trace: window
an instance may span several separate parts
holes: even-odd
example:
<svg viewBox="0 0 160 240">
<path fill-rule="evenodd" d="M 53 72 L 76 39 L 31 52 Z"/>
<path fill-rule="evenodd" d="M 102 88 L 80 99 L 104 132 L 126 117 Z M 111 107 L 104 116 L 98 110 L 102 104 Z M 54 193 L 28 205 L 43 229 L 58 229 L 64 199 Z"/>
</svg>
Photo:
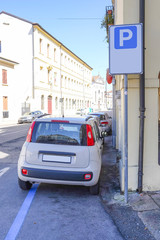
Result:
<svg viewBox="0 0 160 240">
<path fill-rule="evenodd" d="M 48 70 L 48 84 L 50 81 L 50 70 Z"/>
<path fill-rule="evenodd" d="M 68 88 L 70 88 L 70 77 L 68 80 Z"/>
<path fill-rule="evenodd" d="M 65 88 L 67 88 L 67 77 L 65 77 Z"/>
<path fill-rule="evenodd" d="M 47 55 L 48 59 L 50 55 L 50 46 L 51 45 L 47 44 Z"/>
<path fill-rule="evenodd" d="M 86 125 L 73 123 L 64 123 L 60 122 L 56 121 L 58 122 L 36 122 L 33 131 L 32 138 L 32 142 L 47 144 L 53 144 L 74 145 L 87 146 L 87 143 L 86 138 L 87 140 L 86 131 Z"/>
<path fill-rule="evenodd" d="M 5 84 L 6 86 L 7 82 L 7 70 L 2 69 L 2 84 Z"/>
<path fill-rule="evenodd" d="M 58 109 L 58 98 L 56 96 L 55 101 L 55 109 Z"/>
<path fill-rule="evenodd" d="M 54 60 L 55 62 L 57 58 L 56 53 L 57 55 L 56 51 L 56 48 L 54 48 Z"/>
<path fill-rule="evenodd" d="M 66 97 L 66 109 L 68 109 L 68 99 Z"/>
<path fill-rule="evenodd" d="M 100 137 L 100 134 L 98 126 L 96 122 L 94 124 L 94 128 L 95 138 L 97 141 Z"/>
<path fill-rule="evenodd" d="M 7 96 L 3 96 L 3 111 L 8 111 L 8 97 Z"/>
<path fill-rule="evenodd" d="M 63 75 L 61 75 L 61 84 L 60 82 L 61 86 L 62 88 L 64 84 L 64 82 Z"/>
<path fill-rule="evenodd" d="M 42 46 L 43 42 L 41 38 L 40 37 L 39 44 L 39 50 L 41 54 L 42 52 Z"/>
<path fill-rule="evenodd" d="M 69 109 L 71 109 L 71 99 L 69 99 Z"/>
<path fill-rule="evenodd" d="M 54 85 L 57 85 L 57 74 L 58 73 L 54 72 Z"/>
<path fill-rule="evenodd" d="M 61 53 L 61 63 L 63 66 L 63 53 Z"/>
</svg>

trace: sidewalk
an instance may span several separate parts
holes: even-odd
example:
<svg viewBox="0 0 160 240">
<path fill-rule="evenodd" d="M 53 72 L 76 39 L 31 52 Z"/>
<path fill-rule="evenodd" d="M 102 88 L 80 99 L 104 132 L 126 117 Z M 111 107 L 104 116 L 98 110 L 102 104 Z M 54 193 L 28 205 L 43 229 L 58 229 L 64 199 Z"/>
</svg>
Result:
<svg viewBox="0 0 160 240">
<path fill-rule="evenodd" d="M 140 240 L 160 240 L 160 192 L 144 192 L 141 194 L 134 192 L 128 194 L 128 204 L 125 203 L 124 195 L 121 195 L 120 191 L 119 182 L 119 178 L 118 163 L 116 160 L 117 155 L 117 151 L 112 148 L 112 136 L 105 137 L 105 144 L 102 158 L 103 162 L 101 178 L 100 185 L 100 195 L 105 209 L 110 215 L 117 226 L 123 237 L 128 240 L 128 239 L 133 240 L 133 239 Z"/>
<path fill-rule="evenodd" d="M 5 122 L 0 122 L 0 128 L 9 127 L 14 126 L 18 124 L 17 121 L 3 121 Z"/>
</svg>

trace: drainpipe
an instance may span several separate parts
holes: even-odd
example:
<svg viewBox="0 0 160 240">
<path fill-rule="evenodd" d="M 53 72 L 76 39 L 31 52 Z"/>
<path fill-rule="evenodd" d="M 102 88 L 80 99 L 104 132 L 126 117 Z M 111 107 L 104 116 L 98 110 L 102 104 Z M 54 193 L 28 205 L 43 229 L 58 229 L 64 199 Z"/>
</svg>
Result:
<svg viewBox="0 0 160 240">
<path fill-rule="evenodd" d="M 143 24 L 143 60 L 143 74 L 140 75 L 140 81 L 139 85 L 140 91 L 140 105 L 139 109 L 140 113 L 140 121 L 139 138 L 139 154 L 138 173 L 138 192 L 140 193 L 142 192 L 143 184 L 143 162 L 144 144 L 144 128 L 145 110 L 145 0 L 140 0 L 140 22 L 141 23 Z"/>
</svg>

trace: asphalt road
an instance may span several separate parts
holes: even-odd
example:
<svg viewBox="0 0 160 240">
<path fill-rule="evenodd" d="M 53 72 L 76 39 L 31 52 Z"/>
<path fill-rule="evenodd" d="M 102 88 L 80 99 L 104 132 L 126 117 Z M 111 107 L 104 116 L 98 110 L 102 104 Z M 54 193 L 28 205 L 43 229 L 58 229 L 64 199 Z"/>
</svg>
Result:
<svg viewBox="0 0 160 240">
<path fill-rule="evenodd" d="M 82 187 L 44 184 L 36 185 L 29 191 L 24 191 L 19 188 L 17 181 L 17 162 L 22 145 L 25 140 L 29 125 L 20 125 L 6 128 L 0 128 L 0 191 L 1 195 L 0 200 L 0 239 L 9 240 L 29 240 L 61 240 L 79 240 L 83 239 L 90 240 L 119 240 L 123 239 L 117 229 L 110 217 L 105 211 L 101 202 L 99 196 L 92 196 L 86 187 Z"/>
</svg>

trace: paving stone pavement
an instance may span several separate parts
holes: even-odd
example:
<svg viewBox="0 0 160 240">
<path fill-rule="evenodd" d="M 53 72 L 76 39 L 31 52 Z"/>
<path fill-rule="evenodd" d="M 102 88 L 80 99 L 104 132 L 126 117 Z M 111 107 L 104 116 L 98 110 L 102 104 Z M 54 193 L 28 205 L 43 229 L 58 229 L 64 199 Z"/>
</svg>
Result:
<svg viewBox="0 0 160 240">
<path fill-rule="evenodd" d="M 119 179 L 119 175 L 117 155 L 117 151 L 112 146 L 112 136 L 108 136 L 105 138 L 105 142 L 102 161 L 103 162 L 100 185 L 100 195 L 105 209 L 110 215 L 124 238 L 124 239 L 137 240 L 160 240 L 160 191 L 154 192 L 144 192 L 140 194 L 136 192 L 128 192 L 128 202 L 126 205 L 124 196 L 120 190 Z"/>
</svg>

